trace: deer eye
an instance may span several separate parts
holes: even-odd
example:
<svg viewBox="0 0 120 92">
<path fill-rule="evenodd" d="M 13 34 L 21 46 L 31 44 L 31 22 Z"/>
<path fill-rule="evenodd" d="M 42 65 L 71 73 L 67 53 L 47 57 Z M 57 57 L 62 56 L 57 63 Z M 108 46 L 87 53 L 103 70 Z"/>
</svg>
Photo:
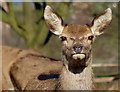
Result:
<svg viewBox="0 0 120 92">
<path fill-rule="evenodd" d="M 68 39 L 64 36 L 59 37 L 61 38 L 61 41 L 64 41 Z"/>
<path fill-rule="evenodd" d="M 95 36 L 90 36 L 89 35 L 88 40 L 92 40 L 94 37 Z"/>
</svg>

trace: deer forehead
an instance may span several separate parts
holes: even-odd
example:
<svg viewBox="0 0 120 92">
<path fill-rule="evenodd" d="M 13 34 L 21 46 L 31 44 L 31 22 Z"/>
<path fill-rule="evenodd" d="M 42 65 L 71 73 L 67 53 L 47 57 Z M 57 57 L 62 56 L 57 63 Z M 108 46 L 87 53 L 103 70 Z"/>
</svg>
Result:
<svg viewBox="0 0 120 92">
<path fill-rule="evenodd" d="M 63 36 L 70 37 L 78 38 L 81 37 L 85 37 L 86 35 L 86 37 L 90 35 L 93 35 L 92 31 L 90 29 L 87 25 L 81 26 L 83 25 L 67 25 L 69 26 L 65 26 L 61 35 Z"/>
</svg>

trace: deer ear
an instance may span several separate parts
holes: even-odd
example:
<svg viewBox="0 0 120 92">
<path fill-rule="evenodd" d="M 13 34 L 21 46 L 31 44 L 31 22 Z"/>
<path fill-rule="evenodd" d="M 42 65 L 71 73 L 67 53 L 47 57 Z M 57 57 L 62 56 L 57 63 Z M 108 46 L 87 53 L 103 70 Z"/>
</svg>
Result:
<svg viewBox="0 0 120 92">
<path fill-rule="evenodd" d="M 95 17 L 92 23 L 91 30 L 92 31 L 94 35 L 99 35 L 103 33 L 104 33 L 104 29 L 107 28 L 105 27 L 109 25 L 112 19 L 112 10 L 109 8 L 105 10 L 105 12 L 100 15 Z"/>
<path fill-rule="evenodd" d="M 57 35 L 60 35 L 62 32 L 64 27 L 63 26 L 63 22 L 62 18 L 53 11 L 51 7 L 47 5 L 44 12 L 44 18 L 47 25 L 51 32 L 52 32 Z"/>
</svg>

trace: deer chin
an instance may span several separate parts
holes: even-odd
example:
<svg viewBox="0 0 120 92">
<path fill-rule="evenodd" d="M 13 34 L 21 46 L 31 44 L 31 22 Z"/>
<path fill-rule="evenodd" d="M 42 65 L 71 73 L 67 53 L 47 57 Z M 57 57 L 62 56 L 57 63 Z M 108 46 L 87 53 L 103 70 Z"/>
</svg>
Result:
<svg viewBox="0 0 120 92">
<path fill-rule="evenodd" d="M 85 58 L 85 54 L 75 54 L 71 56 L 73 57 L 72 58 L 76 60 L 81 60 Z"/>
</svg>

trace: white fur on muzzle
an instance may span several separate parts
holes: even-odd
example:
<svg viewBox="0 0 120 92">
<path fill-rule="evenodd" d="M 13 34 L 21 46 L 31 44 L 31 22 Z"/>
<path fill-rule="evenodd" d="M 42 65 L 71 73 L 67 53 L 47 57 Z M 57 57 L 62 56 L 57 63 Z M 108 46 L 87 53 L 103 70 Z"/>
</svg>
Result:
<svg viewBox="0 0 120 92">
<path fill-rule="evenodd" d="M 79 59 L 81 60 L 85 58 L 85 54 L 75 54 L 71 57 L 74 57 L 72 58 L 76 60 Z"/>
</svg>

